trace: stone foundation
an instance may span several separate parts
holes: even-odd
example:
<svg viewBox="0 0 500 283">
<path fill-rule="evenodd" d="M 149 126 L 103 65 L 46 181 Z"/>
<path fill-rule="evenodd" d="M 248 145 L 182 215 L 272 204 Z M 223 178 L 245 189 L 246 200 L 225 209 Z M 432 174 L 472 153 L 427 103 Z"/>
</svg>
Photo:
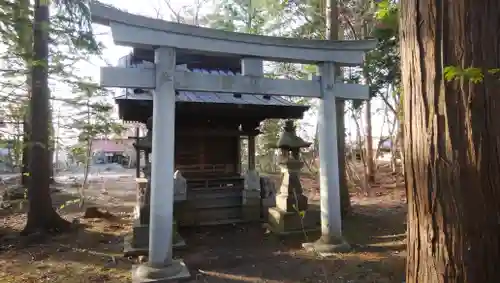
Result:
<svg viewBox="0 0 500 283">
<path fill-rule="evenodd" d="M 321 225 L 320 218 L 320 211 L 309 208 L 309 209 L 305 211 L 303 217 L 297 212 L 288 212 L 276 207 L 272 207 L 268 209 L 268 223 L 267 227 L 270 231 L 279 235 L 284 235 L 294 233 L 300 233 L 314 231 L 319 230 Z"/>
<path fill-rule="evenodd" d="M 183 261 L 179 260 L 173 260 L 170 264 L 165 266 L 159 267 L 151 267 L 146 264 L 142 265 L 132 265 L 132 283 L 157 283 L 174 282 L 178 282 L 181 280 L 187 279 L 191 277 L 190 273 L 187 267 Z"/>
<path fill-rule="evenodd" d="M 242 193 L 242 220 L 250 222 L 260 221 L 261 217 L 261 193 L 260 178 L 258 172 L 254 170 L 251 170 L 246 173 L 244 181 L 244 189 Z"/>
<path fill-rule="evenodd" d="M 129 235 L 125 236 L 124 241 L 124 256 L 129 257 L 147 256 L 149 251 L 149 225 L 141 225 L 137 220 L 134 224 L 133 231 Z M 173 249 L 180 249 L 186 247 L 186 243 L 185 242 L 177 231 L 175 223 L 173 229 Z"/>
<path fill-rule="evenodd" d="M 321 226 L 320 219 L 320 211 L 314 209 L 308 205 L 308 199 L 303 193 L 302 187 L 300 181 L 300 170 L 303 164 L 299 159 L 286 159 L 281 163 L 282 181 L 279 191 L 275 198 L 276 202 L 276 207 L 272 207 L 268 209 L 267 225 L 269 230 L 277 234 L 302 233 L 306 231 L 318 230 Z"/>
</svg>

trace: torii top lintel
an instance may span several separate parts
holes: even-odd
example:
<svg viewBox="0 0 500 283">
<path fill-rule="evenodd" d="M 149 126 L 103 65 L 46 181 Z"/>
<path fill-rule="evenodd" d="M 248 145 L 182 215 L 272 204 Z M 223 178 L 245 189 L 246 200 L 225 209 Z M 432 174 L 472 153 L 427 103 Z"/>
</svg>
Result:
<svg viewBox="0 0 500 283">
<path fill-rule="evenodd" d="M 230 56 L 247 57 L 255 57 L 270 61 L 291 62 L 312 64 L 320 62 L 333 62 L 344 65 L 359 65 L 364 62 L 364 53 L 376 47 L 376 40 L 365 40 L 333 41 L 300 39 L 254 35 L 241 33 L 231 32 L 182 24 L 131 14 L 98 2 L 92 2 L 91 7 L 92 19 L 94 23 L 110 26 L 115 44 L 120 45 L 146 49 L 153 49 L 157 47 L 171 47 L 194 53 L 213 54 L 222 54 Z"/>
</svg>

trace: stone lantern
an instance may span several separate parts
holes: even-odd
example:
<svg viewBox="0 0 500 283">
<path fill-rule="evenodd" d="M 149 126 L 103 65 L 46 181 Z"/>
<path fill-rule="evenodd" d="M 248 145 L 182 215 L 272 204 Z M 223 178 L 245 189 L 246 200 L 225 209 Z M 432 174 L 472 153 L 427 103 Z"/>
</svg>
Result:
<svg viewBox="0 0 500 283">
<path fill-rule="evenodd" d="M 282 174 L 282 182 L 276 198 L 276 207 L 269 208 L 269 213 L 268 222 L 270 230 L 279 234 L 295 232 L 301 232 L 304 230 L 310 230 L 318 227 L 320 222 L 318 211 L 309 210 L 307 197 L 303 193 L 300 178 L 300 174 L 303 163 L 300 159 L 300 149 L 309 147 L 311 143 L 305 141 L 296 135 L 295 128 L 293 121 L 289 120 L 284 123 L 286 124 L 278 142 L 274 147 L 279 149 L 280 153 L 279 161 Z"/>
</svg>

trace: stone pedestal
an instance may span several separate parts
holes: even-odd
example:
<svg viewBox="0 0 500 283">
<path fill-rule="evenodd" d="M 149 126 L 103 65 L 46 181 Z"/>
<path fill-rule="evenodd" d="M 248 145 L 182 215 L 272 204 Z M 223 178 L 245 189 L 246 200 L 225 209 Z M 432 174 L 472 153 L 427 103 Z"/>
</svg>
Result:
<svg viewBox="0 0 500 283">
<path fill-rule="evenodd" d="M 243 219 L 247 221 L 260 221 L 261 215 L 261 193 L 260 178 L 258 173 L 254 170 L 249 170 L 245 176 L 243 194 L 242 199 L 243 203 L 242 210 Z"/>
<path fill-rule="evenodd" d="M 136 178 L 136 204 L 134 208 L 134 219 L 139 219 L 140 223 L 144 223 L 145 224 L 149 223 L 149 216 L 150 204 L 149 200 L 150 196 L 149 187 L 149 182 L 147 178 Z"/>
<path fill-rule="evenodd" d="M 320 219 L 320 215 L 319 211 L 309 209 L 307 197 L 303 195 L 300 180 L 300 170 L 303 164 L 299 160 L 289 159 L 282 164 L 282 170 L 283 178 L 279 193 L 276 197 L 276 207 L 272 207 L 268 209 L 268 228 L 273 232 L 278 234 L 301 233 L 308 231 L 319 229 Z"/>
<path fill-rule="evenodd" d="M 318 210 L 308 209 L 300 214 L 296 212 L 287 212 L 277 207 L 272 207 L 268 209 L 268 223 L 267 228 L 272 232 L 279 235 L 283 235 L 299 233 L 318 231 L 320 227 L 320 211 Z"/>
<path fill-rule="evenodd" d="M 140 224 L 138 220 L 135 220 L 133 227 L 133 232 L 124 237 L 124 255 L 127 257 L 147 256 L 149 251 L 149 225 Z M 177 226 L 175 221 L 172 228 L 173 230 L 173 242 L 172 247 L 174 250 L 181 249 L 186 247 L 186 243 L 177 230 Z"/>
<path fill-rule="evenodd" d="M 149 243 L 149 228 L 150 192 L 149 194 L 150 185 L 149 180 L 145 178 L 136 178 L 137 186 L 137 203 L 134 209 L 134 216 L 133 231 L 129 235 L 125 236 L 124 243 L 124 256 L 143 256 L 148 255 Z M 179 201 L 185 199 L 186 190 L 181 185 L 186 183 L 184 178 L 182 178 L 181 174 L 176 172 L 174 176 L 174 188 L 176 192 L 175 195 Z M 173 229 L 172 247 L 175 249 L 183 248 L 187 245 L 178 232 L 176 222 L 174 221 L 172 229 Z M 177 183 L 176 180 L 180 180 Z"/>
<path fill-rule="evenodd" d="M 190 274 L 187 267 L 182 260 L 172 260 L 171 262 L 162 266 L 150 266 L 149 264 L 135 265 L 132 268 L 132 283 L 155 283 L 174 282 L 178 282 L 178 280 L 190 278 Z"/>
<path fill-rule="evenodd" d="M 184 178 L 179 170 L 174 171 L 174 202 L 178 202 L 185 201 L 187 198 L 187 180 Z"/>
<path fill-rule="evenodd" d="M 261 219 L 265 221 L 267 221 L 269 208 L 277 206 L 276 205 L 276 195 L 277 195 L 275 182 L 270 178 L 266 176 L 262 176 L 260 179 L 261 189 L 261 197 L 262 201 L 261 214 Z"/>
<path fill-rule="evenodd" d="M 302 245 L 304 249 L 310 252 L 316 253 L 324 257 L 331 256 L 340 253 L 346 253 L 351 251 L 351 246 L 341 237 L 329 237 L 327 238 L 323 236 L 318 241 L 310 243 L 303 243 Z"/>
</svg>

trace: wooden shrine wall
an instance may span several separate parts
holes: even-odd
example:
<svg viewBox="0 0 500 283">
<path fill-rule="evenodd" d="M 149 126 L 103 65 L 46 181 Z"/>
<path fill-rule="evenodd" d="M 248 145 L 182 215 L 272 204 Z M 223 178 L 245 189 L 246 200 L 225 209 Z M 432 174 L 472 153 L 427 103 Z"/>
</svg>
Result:
<svg viewBox="0 0 500 283">
<path fill-rule="evenodd" d="M 234 176 L 239 174 L 239 137 L 231 136 L 189 136 L 177 135 L 175 143 L 175 159 L 176 169 L 181 171 L 186 178 L 202 178 Z"/>
</svg>

